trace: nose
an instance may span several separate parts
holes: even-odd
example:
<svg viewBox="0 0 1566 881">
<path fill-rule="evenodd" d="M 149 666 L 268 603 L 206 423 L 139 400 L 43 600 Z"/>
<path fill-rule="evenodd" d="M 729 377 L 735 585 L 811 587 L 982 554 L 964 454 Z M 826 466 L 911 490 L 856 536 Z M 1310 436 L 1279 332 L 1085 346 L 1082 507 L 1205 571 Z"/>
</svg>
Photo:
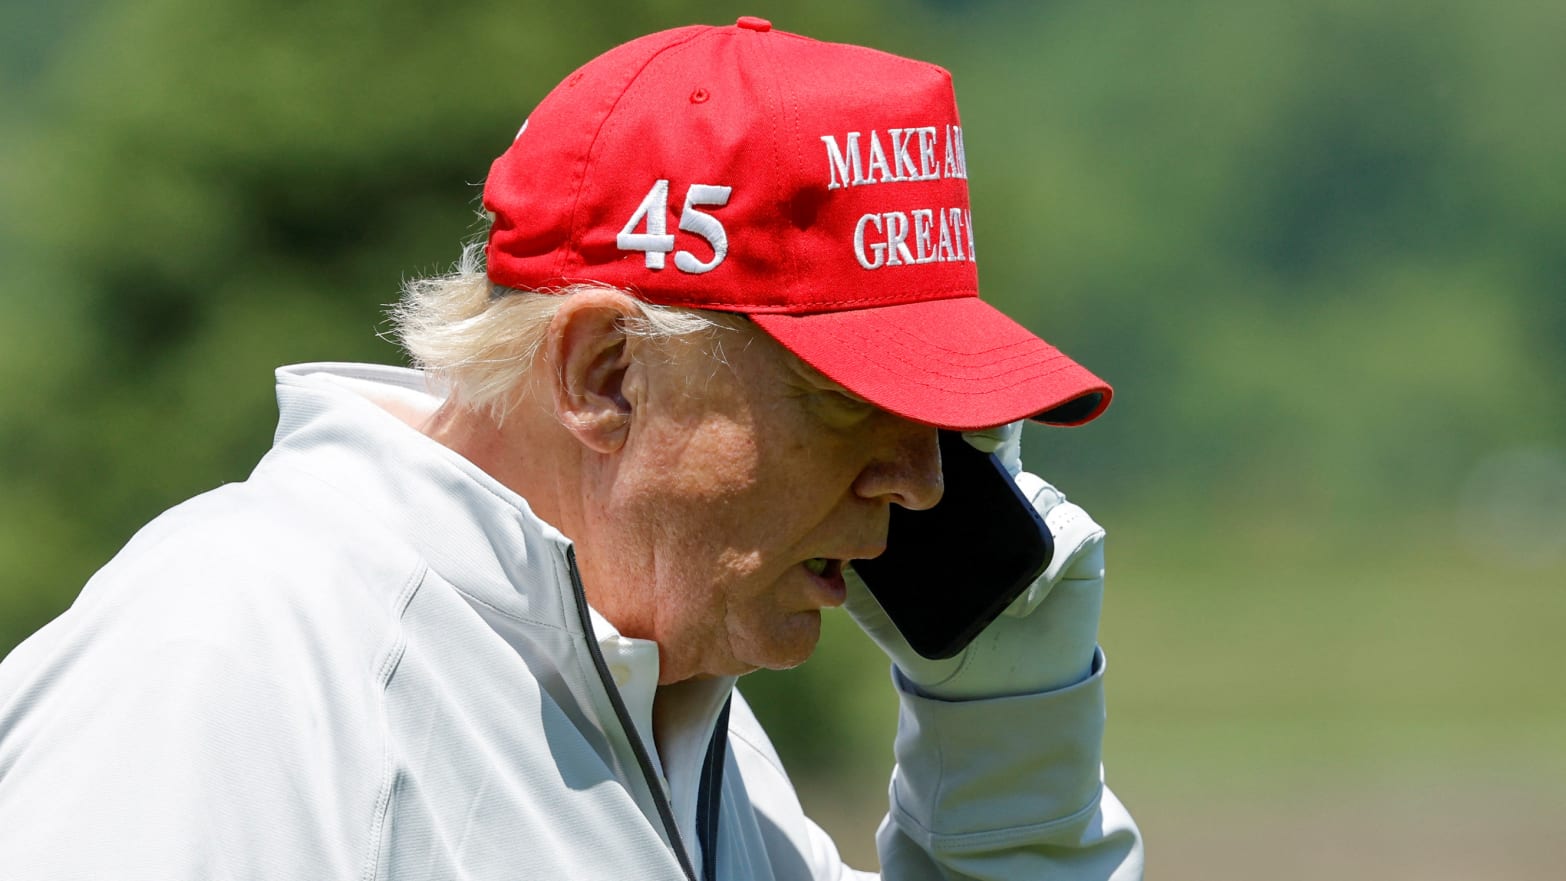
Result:
<svg viewBox="0 0 1566 881">
<path fill-rule="evenodd" d="M 938 503 L 944 491 L 938 433 L 937 429 L 896 418 L 896 423 L 879 446 L 878 455 L 867 464 L 854 484 L 854 492 L 862 498 L 887 501 L 912 510 L 926 510 Z"/>
</svg>

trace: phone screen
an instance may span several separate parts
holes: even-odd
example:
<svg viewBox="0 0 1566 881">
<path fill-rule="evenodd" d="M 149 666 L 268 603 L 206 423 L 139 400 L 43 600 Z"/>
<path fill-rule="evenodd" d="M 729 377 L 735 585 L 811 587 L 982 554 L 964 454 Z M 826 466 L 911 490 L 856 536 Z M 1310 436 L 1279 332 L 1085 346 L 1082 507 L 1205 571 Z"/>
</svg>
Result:
<svg viewBox="0 0 1566 881">
<path fill-rule="evenodd" d="M 942 430 L 939 437 L 945 489 L 941 502 L 923 512 L 893 506 L 886 551 L 879 557 L 852 564 L 873 595 L 910 645 L 924 657 L 938 659 L 955 656 L 1045 570 L 1053 553 L 1053 541 L 1047 527 L 996 457 L 971 446 L 956 432 Z"/>
</svg>

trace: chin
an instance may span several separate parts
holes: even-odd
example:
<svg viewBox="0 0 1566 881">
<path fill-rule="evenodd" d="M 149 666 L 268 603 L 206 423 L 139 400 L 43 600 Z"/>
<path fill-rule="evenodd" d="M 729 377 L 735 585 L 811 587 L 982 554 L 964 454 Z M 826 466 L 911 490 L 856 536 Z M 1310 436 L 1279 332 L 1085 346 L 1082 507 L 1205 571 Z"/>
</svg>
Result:
<svg viewBox="0 0 1566 881">
<path fill-rule="evenodd" d="M 787 622 L 774 629 L 767 639 L 758 639 L 751 644 L 762 650 L 753 653 L 752 669 L 763 668 L 780 670 L 798 666 L 806 661 L 813 652 L 820 638 L 821 617 L 818 609 L 791 615 Z"/>
</svg>

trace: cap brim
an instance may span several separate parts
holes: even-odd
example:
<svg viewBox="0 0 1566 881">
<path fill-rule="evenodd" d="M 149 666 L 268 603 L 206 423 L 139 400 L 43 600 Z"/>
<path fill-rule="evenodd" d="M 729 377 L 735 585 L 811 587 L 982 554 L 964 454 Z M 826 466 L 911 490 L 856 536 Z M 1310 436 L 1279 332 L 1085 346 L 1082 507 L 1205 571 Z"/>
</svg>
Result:
<svg viewBox="0 0 1566 881">
<path fill-rule="evenodd" d="M 1113 390 L 1107 383 L 987 303 L 971 296 L 855 310 L 797 315 L 762 313 L 749 316 L 759 327 L 816 370 L 877 406 L 908 419 L 946 429 L 966 431 L 992 427 L 1027 418 L 1058 425 L 1080 425 L 1097 417 L 1109 405 Z"/>
</svg>

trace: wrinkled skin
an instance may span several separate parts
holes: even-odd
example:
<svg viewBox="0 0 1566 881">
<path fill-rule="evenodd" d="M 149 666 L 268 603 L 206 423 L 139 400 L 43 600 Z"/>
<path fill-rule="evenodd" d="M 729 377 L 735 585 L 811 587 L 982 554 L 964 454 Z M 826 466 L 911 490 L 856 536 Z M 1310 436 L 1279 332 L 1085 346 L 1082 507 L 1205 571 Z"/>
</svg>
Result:
<svg viewBox="0 0 1566 881">
<path fill-rule="evenodd" d="M 659 642 L 662 681 L 798 665 L 808 657 L 820 636 L 820 609 L 844 601 L 841 561 L 878 555 L 884 548 L 891 504 L 923 509 L 936 503 L 942 490 L 936 430 L 888 414 L 854 397 L 807 366 L 762 333 L 747 325 L 724 336 L 716 353 L 709 343 L 675 345 L 663 359 L 649 359 L 647 380 L 618 463 L 613 488 L 601 507 L 584 576 L 596 606 L 625 633 Z M 806 565 L 813 557 L 829 560 L 819 575 Z"/>
</svg>

